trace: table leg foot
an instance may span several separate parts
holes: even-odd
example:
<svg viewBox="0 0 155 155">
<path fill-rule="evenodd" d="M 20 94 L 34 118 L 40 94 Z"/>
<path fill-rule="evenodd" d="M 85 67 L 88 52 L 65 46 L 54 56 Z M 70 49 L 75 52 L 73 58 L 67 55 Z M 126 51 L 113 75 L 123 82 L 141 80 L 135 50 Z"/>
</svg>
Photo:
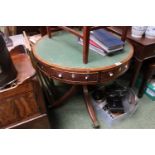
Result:
<svg viewBox="0 0 155 155">
<path fill-rule="evenodd" d="M 96 122 L 95 122 L 92 124 L 93 128 L 98 129 L 100 126 L 97 120 Z"/>
<path fill-rule="evenodd" d="M 99 123 L 98 123 L 94 109 L 91 103 L 91 100 L 89 95 L 87 86 L 85 85 L 83 85 L 83 93 L 86 106 L 91 119 L 93 123 L 93 127 L 95 128 L 99 128 Z"/>
</svg>

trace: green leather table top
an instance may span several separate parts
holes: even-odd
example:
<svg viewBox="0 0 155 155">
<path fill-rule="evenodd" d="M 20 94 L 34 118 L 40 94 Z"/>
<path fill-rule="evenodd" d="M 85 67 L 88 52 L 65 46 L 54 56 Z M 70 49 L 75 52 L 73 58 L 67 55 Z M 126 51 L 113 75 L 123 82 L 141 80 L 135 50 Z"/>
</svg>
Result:
<svg viewBox="0 0 155 155">
<path fill-rule="evenodd" d="M 119 52 L 119 53 L 112 56 L 103 56 L 90 50 L 89 51 L 88 64 L 83 64 L 82 57 L 82 47 L 77 41 L 77 37 L 69 33 L 65 32 L 58 32 L 56 36 L 55 34 L 52 38 L 48 38 L 48 36 L 46 36 L 39 40 L 36 44 L 34 48 L 34 55 L 42 61 L 43 61 L 50 65 L 56 65 L 61 67 L 76 68 L 85 69 L 107 67 L 116 64 L 125 60 L 132 56 L 133 52 L 133 49 L 131 45 L 127 42 L 126 41 L 125 46 L 122 52 Z"/>
</svg>

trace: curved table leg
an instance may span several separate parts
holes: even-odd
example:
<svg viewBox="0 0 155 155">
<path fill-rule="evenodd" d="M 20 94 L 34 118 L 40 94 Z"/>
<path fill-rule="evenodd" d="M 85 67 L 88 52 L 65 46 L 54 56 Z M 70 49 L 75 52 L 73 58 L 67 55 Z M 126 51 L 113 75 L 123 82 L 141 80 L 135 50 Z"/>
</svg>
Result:
<svg viewBox="0 0 155 155">
<path fill-rule="evenodd" d="M 90 97 L 88 93 L 88 89 L 86 85 L 83 85 L 83 93 L 86 106 L 91 119 L 93 123 L 93 127 L 96 128 L 100 127 L 99 126 L 99 124 L 97 120 L 95 112 L 93 106 L 92 106 Z"/>
<path fill-rule="evenodd" d="M 78 86 L 77 85 L 73 85 L 69 90 L 70 91 L 68 91 L 61 97 L 56 101 L 54 103 L 52 106 L 52 108 L 55 108 L 63 104 L 63 102 L 64 102 L 76 93 L 77 91 Z"/>
</svg>

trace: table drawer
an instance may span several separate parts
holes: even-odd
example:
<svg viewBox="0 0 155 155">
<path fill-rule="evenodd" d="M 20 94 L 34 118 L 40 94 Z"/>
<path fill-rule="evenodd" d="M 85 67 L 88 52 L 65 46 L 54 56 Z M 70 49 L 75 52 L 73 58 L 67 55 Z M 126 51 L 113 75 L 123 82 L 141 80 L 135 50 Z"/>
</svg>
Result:
<svg viewBox="0 0 155 155">
<path fill-rule="evenodd" d="M 58 70 L 52 69 L 51 74 L 50 72 L 51 77 L 55 77 L 57 79 L 65 81 L 72 82 L 72 81 L 74 82 L 78 82 L 82 83 L 81 82 L 85 83 L 90 82 L 97 82 L 98 80 L 98 74 L 96 73 L 83 73 L 67 72 L 62 70 Z"/>
<path fill-rule="evenodd" d="M 99 78 L 98 77 L 99 73 L 97 72 L 76 72 L 66 71 L 58 69 L 57 69 L 50 67 L 42 65 L 39 64 L 39 66 L 40 70 L 48 76 L 52 78 L 54 78 L 61 81 L 69 83 L 78 83 L 82 84 L 89 83 L 97 83 Z"/>
<path fill-rule="evenodd" d="M 58 69 L 54 68 L 39 64 L 39 67 L 41 71 L 49 77 L 52 78 L 59 80 L 63 82 L 74 84 L 76 83 L 79 84 L 93 84 L 107 82 L 116 78 L 122 74 L 127 70 L 129 66 L 129 62 L 122 64 L 118 66 L 116 66 L 111 69 L 105 70 L 106 71 L 91 72 L 73 72 L 60 69 Z"/>
<path fill-rule="evenodd" d="M 110 70 L 101 72 L 101 82 L 103 82 L 111 80 L 116 78 L 122 74 L 126 71 L 127 71 L 128 67 L 129 69 L 129 65 L 127 62 L 126 64 L 118 66 L 115 67 Z"/>
</svg>

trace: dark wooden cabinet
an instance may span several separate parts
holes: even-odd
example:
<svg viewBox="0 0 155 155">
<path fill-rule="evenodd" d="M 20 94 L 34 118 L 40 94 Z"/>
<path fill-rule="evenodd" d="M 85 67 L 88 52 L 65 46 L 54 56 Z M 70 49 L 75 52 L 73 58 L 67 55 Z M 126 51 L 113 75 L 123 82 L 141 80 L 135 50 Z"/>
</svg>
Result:
<svg viewBox="0 0 155 155">
<path fill-rule="evenodd" d="M 10 51 L 11 57 L 15 67 L 17 71 L 17 78 L 16 82 L 12 85 L 7 87 L 7 88 L 0 90 L 0 128 L 50 128 L 50 123 L 49 123 L 47 114 L 44 100 L 41 87 L 36 77 L 35 76 L 35 71 L 33 67 L 32 66 L 29 56 L 25 53 L 23 52 L 24 48 L 18 48 L 21 46 L 18 46 Z"/>
<path fill-rule="evenodd" d="M 28 79 L 28 80 L 21 84 L 16 87 L 11 88 L 0 92 L 0 128 L 19 128 L 20 125 L 21 129 L 23 124 L 25 127 L 26 129 L 26 124 L 29 124 L 30 129 L 32 124 L 33 128 L 35 128 L 35 125 L 32 123 L 40 119 L 46 119 L 47 122 L 48 120 L 44 104 L 44 102 L 41 90 L 38 82 L 36 79 L 32 78 L 33 79 Z M 49 124 L 45 124 L 47 125 L 41 128 L 48 128 L 50 127 Z M 30 124 L 31 121 L 31 125 Z"/>
</svg>

